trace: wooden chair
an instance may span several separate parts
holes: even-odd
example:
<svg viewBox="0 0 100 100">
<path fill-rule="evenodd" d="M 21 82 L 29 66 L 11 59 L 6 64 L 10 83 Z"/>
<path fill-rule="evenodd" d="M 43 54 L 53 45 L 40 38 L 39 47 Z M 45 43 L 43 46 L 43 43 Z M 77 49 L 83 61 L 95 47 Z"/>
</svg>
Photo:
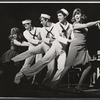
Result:
<svg viewBox="0 0 100 100">
<path fill-rule="evenodd" d="M 80 67 L 74 67 L 76 68 L 72 67 L 68 73 L 67 77 L 68 75 L 68 80 L 66 81 L 68 81 L 67 85 L 68 83 L 68 88 L 70 88 L 73 84 L 74 88 L 77 83 L 77 80 L 78 82 L 81 74 L 81 70 L 82 71 Z M 71 81 L 72 81 L 72 82 L 71 83 Z"/>
</svg>

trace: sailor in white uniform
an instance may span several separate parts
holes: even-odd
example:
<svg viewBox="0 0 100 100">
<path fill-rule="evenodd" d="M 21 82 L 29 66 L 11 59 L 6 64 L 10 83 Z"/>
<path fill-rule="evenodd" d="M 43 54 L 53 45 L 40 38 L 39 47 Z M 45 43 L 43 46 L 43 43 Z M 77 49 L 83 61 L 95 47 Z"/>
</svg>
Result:
<svg viewBox="0 0 100 100">
<path fill-rule="evenodd" d="M 40 34 L 42 39 L 42 43 L 35 47 L 36 48 L 30 48 L 32 49 L 25 51 L 27 52 L 22 53 L 17 56 L 11 59 L 15 62 L 20 61 L 26 59 L 26 58 L 36 54 L 45 53 L 48 51 L 52 44 L 52 41 L 55 39 L 51 38 L 54 36 L 52 31 L 53 31 L 54 26 L 55 24 L 51 22 L 50 23 L 50 18 L 51 16 L 47 14 L 41 14 L 40 19 L 41 23 L 43 26 L 40 30 Z M 53 76 L 55 64 L 55 59 L 52 60 L 52 61 L 48 63 L 48 68 L 47 72 L 46 77 L 43 82 L 43 85 L 48 85 L 48 84 L 52 78 Z"/>
<path fill-rule="evenodd" d="M 25 32 L 24 30 L 23 35 L 25 38 L 30 44 L 28 48 L 29 51 L 32 47 L 33 48 L 39 44 L 40 44 L 40 28 L 38 27 L 34 27 L 30 24 L 33 22 L 29 19 L 25 19 L 27 20 L 22 21 L 23 26 L 25 27 Z M 22 71 L 25 70 L 32 65 L 33 61 L 34 61 L 36 56 L 37 57 L 39 58 L 36 58 L 36 61 L 40 60 L 42 58 L 42 54 L 39 54 L 35 55 L 37 56 L 33 55 L 30 57 L 26 58 L 24 64 L 20 70 L 16 75 L 14 81 L 15 83 L 19 84 L 20 83 L 20 79 L 23 75 L 22 76 Z M 33 79 L 34 81 L 35 79 L 35 74 Z"/>
<path fill-rule="evenodd" d="M 32 66 L 25 71 L 23 71 L 23 74 L 28 77 L 30 77 L 35 74 L 42 70 L 49 62 L 56 58 L 57 58 L 58 67 L 56 68 L 58 68 L 56 73 L 52 80 L 51 84 L 50 85 L 52 88 L 53 86 L 53 85 L 60 77 L 61 73 L 63 70 L 65 66 L 66 62 L 66 49 L 68 44 L 74 40 L 74 37 L 72 25 L 66 20 L 66 18 L 68 15 L 69 14 L 67 10 L 66 9 L 62 9 L 58 11 L 57 14 L 59 22 L 54 26 L 53 34 L 55 38 L 56 39 L 52 42 L 52 46 L 51 47 L 41 60 L 40 60 Z"/>
</svg>

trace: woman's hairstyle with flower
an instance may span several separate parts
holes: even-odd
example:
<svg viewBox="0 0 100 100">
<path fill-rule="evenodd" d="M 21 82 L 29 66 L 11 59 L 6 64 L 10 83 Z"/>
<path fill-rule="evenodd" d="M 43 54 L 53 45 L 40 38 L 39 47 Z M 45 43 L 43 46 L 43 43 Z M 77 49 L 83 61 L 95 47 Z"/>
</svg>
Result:
<svg viewBox="0 0 100 100">
<path fill-rule="evenodd" d="M 79 20 L 83 23 L 87 17 L 80 8 L 76 8 L 73 12 L 71 21 L 74 22 L 75 22 L 75 15 L 81 13 L 81 20 Z"/>
<path fill-rule="evenodd" d="M 22 35 L 20 31 L 17 27 L 13 27 L 15 28 L 11 28 L 10 34 L 8 38 L 11 40 L 13 37 L 14 39 L 14 34 L 17 35 L 17 38 L 15 39 L 20 40 L 22 37 Z"/>
</svg>

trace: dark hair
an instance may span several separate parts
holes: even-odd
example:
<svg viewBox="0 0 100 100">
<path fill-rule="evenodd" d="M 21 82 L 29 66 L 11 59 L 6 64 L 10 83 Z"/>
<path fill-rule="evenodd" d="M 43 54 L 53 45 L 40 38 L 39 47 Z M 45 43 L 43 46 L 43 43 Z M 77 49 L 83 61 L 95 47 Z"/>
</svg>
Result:
<svg viewBox="0 0 100 100">
<path fill-rule="evenodd" d="M 11 40 L 13 37 L 14 39 L 13 35 L 16 34 L 17 36 L 17 38 L 16 38 L 19 42 L 22 38 L 22 35 L 20 31 L 17 27 L 13 27 L 15 28 L 11 28 L 10 34 L 8 38 Z"/>
<path fill-rule="evenodd" d="M 62 13 L 65 17 L 66 15 L 63 11 L 59 10 L 58 9 L 57 14 Z"/>
<path fill-rule="evenodd" d="M 74 22 L 75 22 L 75 15 L 79 13 L 81 13 L 81 22 L 83 23 L 87 17 L 80 8 L 76 8 L 73 12 L 71 21 Z"/>
</svg>

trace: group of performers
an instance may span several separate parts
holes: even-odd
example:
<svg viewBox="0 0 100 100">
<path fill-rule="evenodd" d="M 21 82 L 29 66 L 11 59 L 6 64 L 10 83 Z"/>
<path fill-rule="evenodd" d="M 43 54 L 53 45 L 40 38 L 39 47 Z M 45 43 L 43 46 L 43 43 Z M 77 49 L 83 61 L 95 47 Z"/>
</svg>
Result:
<svg viewBox="0 0 100 100">
<path fill-rule="evenodd" d="M 9 37 L 11 41 L 11 47 L 1 58 L 1 59 L 3 63 L 7 62 L 11 62 L 15 64 L 21 61 L 25 60 L 23 65 L 20 70 L 15 76 L 14 80 L 13 80 L 15 84 L 20 84 L 22 78 L 25 77 L 29 80 L 29 79 L 33 77 L 32 83 L 34 83 L 35 78 L 36 74 L 40 72 L 47 64 L 47 71 L 46 76 L 43 81 L 42 84 L 44 86 L 50 88 L 54 90 L 58 90 L 61 82 L 66 73 L 68 73 L 71 68 L 76 66 L 81 65 L 83 70 L 81 77 L 75 89 L 77 93 L 83 92 L 82 87 L 82 85 L 84 81 L 88 75 L 91 70 L 91 58 L 87 49 L 86 41 L 86 37 L 88 30 L 89 27 L 94 26 L 99 27 L 100 21 L 100 20 L 95 21 L 86 23 L 84 23 L 86 18 L 87 18 L 80 8 L 76 8 L 73 12 L 71 22 L 72 20 L 72 24 L 67 21 L 67 16 L 68 18 L 69 12 L 65 9 L 63 8 L 57 11 L 57 13 L 58 22 L 54 23 L 50 21 L 51 16 L 47 14 L 42 13 L 40 16 L 40 21 L 43 27 L 38 27 L 32 26 L 32 22 L 30 19 L 26 19 L 22 21 L 23 27 L 24 25 L 25 30 L 23 33 L 23 35 L 27 41 L 22 41 L 21 38 L 21 33 L 19 29 L 15 27 L 11 29 L 11 33 Z M 17 53 L 18 49 L 20 46 L 24 46 L 28 47 L 28 50 L 19 54 Z M 57 69 L 55 73 L 54 71 L 55 67 L 57 64 Z M 35 63 L 33 64 L 34 59 L 35 59 Z"/>
</svg>

